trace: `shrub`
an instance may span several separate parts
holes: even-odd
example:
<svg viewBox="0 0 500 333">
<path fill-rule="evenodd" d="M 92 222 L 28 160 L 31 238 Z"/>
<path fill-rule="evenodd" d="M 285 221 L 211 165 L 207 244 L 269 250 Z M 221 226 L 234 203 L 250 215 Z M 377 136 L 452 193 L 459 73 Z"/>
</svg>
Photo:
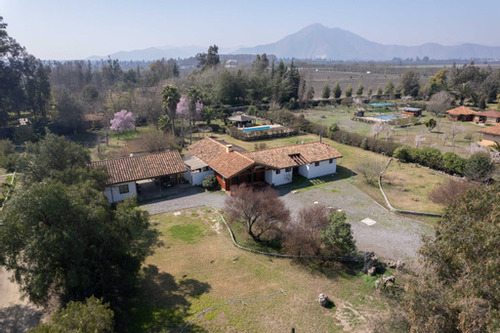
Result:
<svg viewBox="0 0 500 333">
<path fill-rule="evenodd" d="M 361 142 L 360 147 L 361 148 L 365 150 L 368 150 L 369 148 L 367 141 L 367 138 L 363 138 Z"/>
<path fill-rule="evenodd" d="M 494 163 L 488 153 L 478 152 L 470 157 L 465 163 L 464 168 L 464 175 L 469 179 L 475 181 L 485 182 L 489 181 L 495 169 Z"/>
<path fill-rule="evenodd" d="M 449 179 L 449 181 L 443 185 L 444 184 L 437 184 L 431 192 L 430 191 L 429 197 L 433 202 L 445 205 L 449 205 L 457 198 L 463 195 L 466 191 L 476 187 L 472 184 L 464 181 L 458 181 L 453 179 Z"/>
<path fill-rule="evenodd" d="M 214 190 L 218 188 L 218 183 L 216 178 L 215 175 L 207 175 L 202 182 L 202 185 L 205 189 L 210 190 Z"/>
<path fill-rule="evenodd" d="M 448 152 L 443 155 L 443 168 L 446 173 L 453 174 L 463 175 L 464 168 L 466 161 L 467 160 L 463 158 L 456 154 L 452 152 Z"/>
<path fill-rule="evenodd" d="M 419 159 L 421 164 L 428 167 L 438 170 L 442 169 L 443 163 L 443 158 L 441 153 L 438 149 L 430 147 L 426 147 L 422 149 L 421 148 L 419 155 Z"/>
<path fill-rule="evenodd" d="M 394 151 L 394 152 L 393 156 L 403 162 L 412 162 L 413 160 L 411 154 L 411 150 L 413 149 L 409 146 L 403 146 L 398 148 Z"/>
</svg>

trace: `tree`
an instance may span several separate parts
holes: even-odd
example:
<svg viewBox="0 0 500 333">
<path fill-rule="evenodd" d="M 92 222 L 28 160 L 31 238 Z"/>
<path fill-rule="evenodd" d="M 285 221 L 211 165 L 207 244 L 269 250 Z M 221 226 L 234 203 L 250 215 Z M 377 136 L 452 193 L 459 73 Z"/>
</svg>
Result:
<svg viewBox="0 0 500 333">
<path fill-rule="evenodd" d="M 364 88 L 362 84 L 360 82 L 357 87 L 356 94 L 358 97 L 362 96 Z"/>
<path fill-rule="evenodd" d="M 212 45 L 214 46 L 209 46 L 208 51 L 207 53 L 199 53 L 195 56 L 198 61 L 198 65 L 197 66 L 202 68 L 202 70 L 204 70 L 208 68 L 212 68 L 216 66 L 220 63 L 220 59 L 218 53 L 218 46 L 216 45 Z"/>
<path fill-rule="evenodd" d="M 432 133 L 432 131 L 436 126 L 437 124 L 435 119 L 431 118 L 429 119 L 424 123 L 428 130 Z"/>
<path fill-rule="evenodd" d="M 356 166 L 356 170 L 361 174 L 367 183 L 371 185 L 375 185 L 377 182 L 378 178 L 384 169 L 385 166 L 383 161 L 381 160 L 377 160 L 372 162 L 372 161 L 368 162 L 368 161 L 363 162 Z"/>
<path fill-rule="evenodd" d="M 35 304 L 44 305 L 53 297 L 57 297 L 64 303 L 72 300 L 80 301 L 93 295 L 111 301 L 113 306 L 120 306 L 120 300 L 132 291 L 141 264 L 156 243 L 157 232 L 150 228 L 147 213 L 137 208 L 132 200 L 119 204 L 114 211 L 102 192 L 107 175 L 100 170 L 89 166 L 88 152 L 63 138 L 49 133 L 45 139 L 28 147 L 20 170 L 25 174 L 22 183 L 10 200 L 4 205 L 0 227 L 0 263 L 13 272 L 22 292 Z"/>
<path fill-rule="evenodd" d="M 180 94 L 176 86 L 172 85 L 168 85 L 163 88 L 162 93 L 162 106 L 164 111 L 170 119 L 171 124 L 172 128 L 172 133 L 175 133 L 175 122 L 177 106 L 180 100 Z"/>
<path fill-rule="evenodd" d="M 114 114 L 114 118 L 110 121 L 110 129 L 119 133 L 124 131 L 127 130 L 134 130 L 135 128 L 135 117 L 133 113 L 126 110 L 122 110 Z"/>
<path fill-rule="evenodd" d="M 328 215 L 329 224 L 325 229 L 321 231 L 321 237 L 328 255 L 340 256 L 349 254 L 355 251 L 355 243 L 350 224 L 346 222 L 346 216 L 345 212 L 338 212 L 334 211 Z"/>
<path fill-rule="evenodd" d="M 464 168 L 464 175 L 469 179 L 475 181 L 485 182 L 489 181 L 492 175 L 495 170 L 495 165 L 488 153 L 478 152 L 472 155 L 465 163 Z"/>
<path fill-rule="evenodd" d="M 30 331 L 30 333 L 59 333 L 68 332 L 91 333 L 100 333 L 113 332 L 113 321 L 114 313 L 109 307 L 109 303 L 103 304 L 103 299 L 99 299 L 92 296 L 86 299 L 85 303 L 81 302 L 69 302 L 65 308 L 61 308 L 55 311 L 52 315 L 50 322 L 38 324 L 38 327 Z"/>
<path fill-rule="evenodd" d="M 0 260 L 8 270 L 12 270 L 21 290 L 34 304 L 45 305 L 53 297 L 58 297 L 64 303 L 71 300 L 81 300 L 92 295 L 103 297 L 118 307 L 120 298 L 130 294 L 142 262 L 149 254 L 155 232 L 150 229 L 147 213 L 137 208 L 132 200 L 128 200 L 113 210 L 100 190 L 88 183 L 80 183 L 69 186 L 54 180 L 49 180 L 41 183 L 35 183 L 16 191 L 15 195 L 4 205 L 2 224 L 0 228 Z"/>
<path fill-rule="evenodd" d="M 287 225 L 286 228 L 284 245 L 285 251 L 293 255 L 308 256 L 321 256 L 323 245 L 321 237 L 321 231 L 327 228 L 329 222 L 328 217 L 329 210 L 325 206 L 319 205 L 312 205 L 301 209 L 297 215 L 296 221 Z"/>
<path fill-rule="evenodd" d="M 337 82 L 333 89 L 333 95 L 336 99 L 340 98 L 341 94 L 342 94 L 342 90 L 341 90 L 339 82 Z"/>
<path fill-rule="evenodd" d="M 482 187 L 470 191 L 447 207 L 442 219 L 436 226 L 435 236 L 425 238 L 423 247 L 419 251 L 423 258 L 424 269 L 406 285 L 405 306 L 409 313 L 411 331 L 442 332 L 494 332 L 500 330 L 500 323 L 498 319 L 500 299 L 500 286 L 497 281 L 500 274 L 500 263 L 498 259 L 498 249 L 500 245 L 498 217 L 500 213 L 500 184 L 496 183 L 488 187 Z"/>
<path fill-rule="evenodd" d="M 203 189 L 204 188 L 211 191 L 217 189 L 218 185 L 217 179 L 216 179 L 215 175 L 206 175 L 202 182 Z"/>
<path fill-rule="evenodd" d="M 331 91 L 329 86 L 327 82 L 323 88 L 322 93 L 322 98 L 325 99 L 329 99 L 330 95 L 331 95 Z"/>
<path fill-rule="evenodd" d="M 464 100 L 470 98 L 471 98 L 475 95 L 471 86 L 468 82 L 457 85 L 452 91 L 454 95 L 458 100 L 459 98 L 459 104 L 462 105 L 464 104 Z"/>
<path fill-rule="evenodd" d="M 345 92 L 345 96 L 347 97 L 351 97 L 352 95 L 353 88 L 352 88 L 351 84 L 348 84 L 348 85 Z"/>
<path fill-rule="evenodd" d="M 384 94 L 389 96 L 393 96 L 395 87 L 392 81 L 388 81 L 384 89 Z"/>
<path fill-rule="evenodd" d="M 402 90 L 404 95 L 406 95 L 414 97 L 418 96 L 419 91 L 420 87 L 420 75 L 419 73 L 412 70 L 409 70 L 404 73 L 403 74 L 401 78 L 401 84 Z"/>
<path fill-rule="evenodd" d="M 444 115 L 445 111 L 451 108 L 453 99 L 451 95 L 447 92 L 445 91 L 441 91 L 432 95 L 428 104 L 426 110 L 432 113 L 437 117 L 443 115 Z"/>
<path fill-rule="evenodd" d="M 276 191 L 268 187 L 263 190 L 258 191 L 254 191 L 253 187 L 243 184 L 231 187 L 231 195 L 226 198 L 225 203 L 225 211 L 230 221 L 235 222 L 243 223 L 246 227 L 248 233 L 256 242 L 260 242 L 262 235 L 277 230 L 279 225 L 283 224 L 289 221 L 290 213 Z"/>
</svg>

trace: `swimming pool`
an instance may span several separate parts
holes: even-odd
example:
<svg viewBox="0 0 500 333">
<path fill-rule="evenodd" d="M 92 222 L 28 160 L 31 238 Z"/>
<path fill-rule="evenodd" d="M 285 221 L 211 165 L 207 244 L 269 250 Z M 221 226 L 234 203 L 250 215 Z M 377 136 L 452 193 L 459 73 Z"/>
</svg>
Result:
<svg viewBox="0 0 500 333">
<path fill-rule="evenodd" d="M 258 127 L 254 127 L 242 129 L 242 131 L 248 132 L 249 131 L 260 130 L 269 129 L 272 127 L 270 126 L 256 126 Z"/>
<path fill-rule="evenodd" d="M 372 118 L 374 118 L 384 120 L 391 120 L 401 118 L 400 116 L 389 114 L 390 115 L 386 115 L 372 116 Z"/>
</svg>

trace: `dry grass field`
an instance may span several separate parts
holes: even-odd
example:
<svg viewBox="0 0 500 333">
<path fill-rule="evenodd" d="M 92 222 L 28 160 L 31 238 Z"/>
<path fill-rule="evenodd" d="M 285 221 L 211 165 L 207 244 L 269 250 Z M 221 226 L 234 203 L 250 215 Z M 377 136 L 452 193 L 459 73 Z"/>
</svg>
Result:
<svg viewBox="0 0 500 333">
<path fill-rule="evenodd" d="M 370 318 L 385 311 L 388 305 L 386 300 L 373 289 L 373 277 L 368 278 L 351 267 L 339 266 L 326 268 L 321 272 L 287 259 L 276 259 L 239 250 L 232 244 L 227 230 L 221 223 L 219 214 L 210 207 L 201 208 L 153 216 L 152 220 L 160 232 L 164 244 L 147 260 L 145 270 L 148 283 L 143 286 L 143 294 L 135 310 L 133 331 L 179 332 L 182 327 L 204 309 L 233 300 L 247 300 L 282 291 L 286 292 L 244 303 L 237 302 L 219 307 L 198 317 L 185 332 L 289 332 L 293 327 L 298 332 L 365 332 L 369 330 Z M 320 293 L 328 294 L 336 305 L 331 308 L 321 308 L 316 300 Z"/>
</svg>

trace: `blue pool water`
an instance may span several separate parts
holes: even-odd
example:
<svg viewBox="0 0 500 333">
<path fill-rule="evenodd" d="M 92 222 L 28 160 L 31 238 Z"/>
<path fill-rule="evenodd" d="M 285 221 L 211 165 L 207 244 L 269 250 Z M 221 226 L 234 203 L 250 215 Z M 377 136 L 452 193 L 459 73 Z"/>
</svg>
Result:
<svg viewBox="0 0 500 333">
<path fill-rule="evenodd" d="M 390 114 L 392 115 L 387 115 L 371 116 L 374 118 L 385 120 L 399 119 L 397 118 L 400 118 L 396 115 L 394 115 Z"/>
<path fill-rule="evenodd" d="M 241 131 L 243 131 L 247 132 L 250 131 L 259 130 L 268 129 L 272 127 L 270 126 L 257 126 L 259 127 L 246 128 Z"/>
</svg>

